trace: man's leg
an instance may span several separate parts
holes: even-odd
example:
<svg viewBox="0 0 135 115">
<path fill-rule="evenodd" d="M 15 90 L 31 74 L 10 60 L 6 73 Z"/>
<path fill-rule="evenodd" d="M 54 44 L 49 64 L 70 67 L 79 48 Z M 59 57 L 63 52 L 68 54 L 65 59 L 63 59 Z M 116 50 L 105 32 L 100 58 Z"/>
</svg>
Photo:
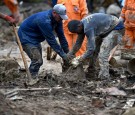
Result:
<svg viewBox="0 0 135 115">
<path fill-rule="evenodd" d="M 41 46 L 37 46 L 39 47 L 35 46 L 23 45 L 23 48 L 24 50 L 31 60 L 31 63 L 29 69 L 31 74 L 33 78 L 37 78 L 38 72 L 40 68 L 40 67 L 43 63 L 42 54 L 42 50 Z"/>
<path fill-rule="evenodd" d="M 109 79 L 110 76 L 109 71 L 109 64 L 108 60 L 110 53 L 111 50 L 118 44 L 120 43 L 118 42 L 122 41 L 119 39 L 122 39 L 122 35 L 116 30 L 115 30 L 113 31 L 109 34 L 109 35 L 104 38 L 103 37 L 103 41 L 102 44 L 100 48 L 99 59 L 100 71 L 98 77 L 102 79 Z"/>
<path fill-rule="evenodd" d="M 97 74 L 96 69 L 96 63 L 99 51 L 100 51 L 100 47 L 102 43 L 102 38 L 98 37 L 94 39 L 97 40 L 95 42 L 96 44 L 96 48 L 92 57 L 91 59 L 90 57 L 89 65 L 87 69 L 86 77 L 96 77 L 96 72 Z"/>
</svg>

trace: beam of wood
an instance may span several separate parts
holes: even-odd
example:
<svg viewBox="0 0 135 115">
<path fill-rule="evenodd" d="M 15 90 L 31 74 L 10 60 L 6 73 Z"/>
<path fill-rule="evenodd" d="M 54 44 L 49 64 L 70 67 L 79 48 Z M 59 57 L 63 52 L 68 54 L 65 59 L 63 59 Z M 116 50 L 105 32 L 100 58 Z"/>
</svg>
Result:
<svg viewBox="0 0 135 115">
<path fill-rule="evenodd" d="M 13 90 L 6 93 L 5 94 L 5 95 L 9 95 L 15 92 L 20 91 L 36 91 L 49 90 L 49 91 L 54 90 L 58 90 L 63 88 L 61 87 L 53 87 L 51 88 L 26 88 L 28 89 L 24 88 L 18 88 Z"/>
</svg>

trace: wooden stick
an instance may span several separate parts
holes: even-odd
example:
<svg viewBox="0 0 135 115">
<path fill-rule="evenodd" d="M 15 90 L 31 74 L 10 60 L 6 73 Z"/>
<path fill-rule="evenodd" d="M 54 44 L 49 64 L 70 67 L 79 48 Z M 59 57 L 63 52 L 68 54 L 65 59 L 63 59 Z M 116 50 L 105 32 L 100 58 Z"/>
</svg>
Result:
<svg viewBox="0 0 135 115">
<path fill-rule="evenodd" d="M 16 38 L 20 51 L 23 61 L 26 71 L 28 79 L 28 81 L 29 83 L 32 78 L 28 67 L 28 66 L 25 56 L 23 52 L 23 49 L 18 35 L 16 29 L 14 25 L 12 25 Z"/>
<path fill-rule="evenodd" d="M 15 92 L 20 91 L 37 91 L 48 90 L 52 90 L 53 89 L 58 90 L 62 88 L 63 87 L 53 87 L 51 88 L 26 88 L 28 89 L 22 88 L 18 88 L 13 90 L 6 93 L 5 94 L 5 95 L 9 95 Z"/>
<path fill-rule="evenodd" d="M 113 48 L 111 53 L 108 59 L 109 62 L 113 56 L 119 45 L 120 44 L 117 45 Z"/>
</svg>

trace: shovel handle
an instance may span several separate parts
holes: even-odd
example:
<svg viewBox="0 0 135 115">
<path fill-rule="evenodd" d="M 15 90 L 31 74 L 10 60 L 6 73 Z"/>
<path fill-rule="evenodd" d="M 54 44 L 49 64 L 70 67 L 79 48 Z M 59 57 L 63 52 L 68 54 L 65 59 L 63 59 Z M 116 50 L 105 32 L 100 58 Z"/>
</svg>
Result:
<svg viewBox="0 0 135 115">
<path fill-rule="evenodd" d="M 118 49 L 119 45 L 120 44 L 117 45 L 113 48 L 111 53 L 108 59 L 108 61 L 110 61 L 114 54 L 117 49 Z"/>
<path fill-rule="evenodd" d="M 13 30 L 15 34 L 17 42 L 19 46 L 19 48 L 23 61 L 26 71 L 28 79 L 28 83 L 32 78 L 29 70 L 25 56 L 23 52 L 23 49 L 18 35 L 15 27 L 15 22 L 14 24 L 15 20 L 13 18 L 7 15 L 0 12 L 0 18 L 4 19 L 6 21 L 10 22 L 12 24 Z"/>
<path fill-rule="evenodd" d="M 23 49 L 18 35 L 16 29 L 14 25 L 13 26 L 12 24 L 13 28 L 16 38 L 20 51 L 23 61 L 26 71 L 28 79 L 29 82 L 32 78 L 31 77 L 31 76 L 27 63 L 25 56 L 23 52 Z"/>
</svg>

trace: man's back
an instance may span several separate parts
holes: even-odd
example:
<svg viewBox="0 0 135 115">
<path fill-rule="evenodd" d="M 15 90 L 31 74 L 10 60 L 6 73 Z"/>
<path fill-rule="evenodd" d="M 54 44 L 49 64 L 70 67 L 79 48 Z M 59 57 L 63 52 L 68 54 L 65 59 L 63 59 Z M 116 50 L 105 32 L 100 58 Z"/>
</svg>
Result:
<svg viewBox="0 0 135 115">
<path fill-rule="evenodd" d="M 82 18 L 82 22 L 84 26 L 84 33 L 87 35 L 89 35 L 89 32 L 90 34 L 92 29 L 94 31 L 94 35 L 95 35 L 97 36 L 102 34 L 106 32 L 113 26 L 117 25 L 118 24 L 114 23 L 117 18 L 111 15 L 100 13 L 96 13 L 91 15 L 90 15 L 86 17 L 83 19 Z"/>
</svg>

